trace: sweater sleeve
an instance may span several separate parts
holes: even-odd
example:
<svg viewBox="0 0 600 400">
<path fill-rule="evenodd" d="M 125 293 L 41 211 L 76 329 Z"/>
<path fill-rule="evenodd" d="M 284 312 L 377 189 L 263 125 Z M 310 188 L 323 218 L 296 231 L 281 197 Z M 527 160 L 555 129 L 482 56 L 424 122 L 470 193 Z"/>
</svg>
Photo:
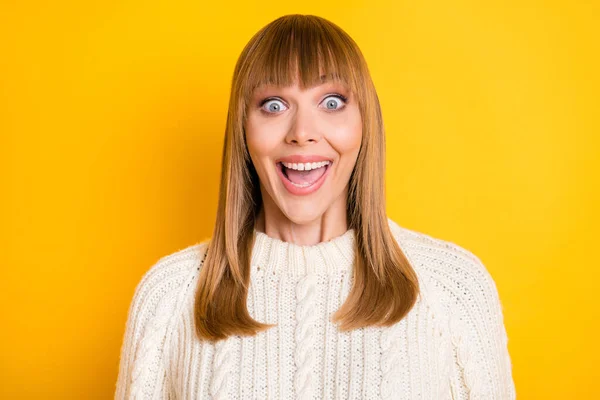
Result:
<svg viewBox="0 0 600 400">
<path fill-rule="evenodd" d="M 177 284 L 173 280 L 174 273 L 172 264 L 162 259 L 146 272 L 137 286 L 130 305 L 120 355 L 119 370 L 116 384 L 115 399 L 169 399 L 168 386 L 168 375 L 165 368 L 165 341 L 170 321 L 175 309 L 176 301 Z"/>
<path fill-rule="evenodd" d="M 455 345 L 455 360 L 461 372 L 459 392 L 456 396 L 460 399 L 512 400 L 517 398 L 512 373 L 512 366 L 507 344 L 508 340 L 504 324 L 502 307 L 496 285 L 491 275 L 478 257 L 468 251 L 461 249 L 467 257 L 455 266 L 455 277 L 452 289 L 454 293 L 452 304 L 451 323 L 452 339 Z"/>
</svg>

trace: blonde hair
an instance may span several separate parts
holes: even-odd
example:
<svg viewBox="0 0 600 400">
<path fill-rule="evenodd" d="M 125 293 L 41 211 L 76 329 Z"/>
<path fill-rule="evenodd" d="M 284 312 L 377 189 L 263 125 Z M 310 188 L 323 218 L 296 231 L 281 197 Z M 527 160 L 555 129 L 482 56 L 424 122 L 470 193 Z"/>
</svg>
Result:
<svg viewBox="0 0 600 400">
<path fill-rule="evenodd" d="M 264 27 L 253 36 L 244 48 L 236 64 L 233 76 L 222 158 L 222 171 L 216 221 L 199 278 L 194 311 L 196 331 L 200 339 L 219 340 L 232 335 L 254 335 L 276 325 L 257 322 L 249 315 L 246 302 L 250 277 L 250 263 L 254 241 L 255 222 L 262 205 L 258 177 L 246 147 L 244 125 L 248 103 L 254 89 L 263 84 L 287 86 L 299 80 L 300 88 L 312 87 L 328 79 L 345 84 L 358 102 L 362 118 L 363 138 L 355 167 L 350 177 L 347 204 L 347 220 L 349 228 L 355 229 L 355 262 L 353 286 L 346 300 L 331 319 L 343 331 L 372 325 L 389 326 L 401 320 L 412 308 L 419 292 L 417 276 L 391 232 L 386 215 L 384 178 L 385 158 L 385 135 L 379 100 L 363 55 L 351 37 L 334 23 L 317 16 L 294 14 L 280 17 Z"/>
</svg>

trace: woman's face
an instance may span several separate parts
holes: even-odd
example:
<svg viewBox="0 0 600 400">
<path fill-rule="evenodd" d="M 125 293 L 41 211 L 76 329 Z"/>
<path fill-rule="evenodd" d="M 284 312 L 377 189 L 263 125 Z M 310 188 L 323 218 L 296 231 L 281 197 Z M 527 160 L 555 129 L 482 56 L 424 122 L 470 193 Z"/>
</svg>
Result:
<svg viewBox="0 0 600 400">
<path fill-rule="evenodd" d="M 343 85 L 333 82 L 326 82 L 309 89 L 301 90 L 297 84 L 287 87 L 264 86 L 255 90 L 251 98 L 244 127 L 249 154 L 259 177 L 264 210 L 273 219 L 286 218 L 296 224 L 303 224 L 316 220 L 329 211 L 334 215 L 346 216 L 346 202 L 349 179 L 355 165 L 362 139 L 362 121 L 357 101 Z"/>
</svg>

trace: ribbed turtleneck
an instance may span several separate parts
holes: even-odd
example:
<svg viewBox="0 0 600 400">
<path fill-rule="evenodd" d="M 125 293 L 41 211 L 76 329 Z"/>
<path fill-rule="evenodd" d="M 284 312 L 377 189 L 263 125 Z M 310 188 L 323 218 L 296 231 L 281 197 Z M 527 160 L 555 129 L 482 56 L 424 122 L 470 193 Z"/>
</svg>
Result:
<svg viewBox="0 0 600 400">
<path fill-rule="evenodd" d="M 311 245 L 300 245 L 274 238 L 254 229 L 255 239 L 251 261 L 252 271 L 262 270 L 272 273 L 299 276 L 310 274 L 332 274 L 342 271 L 349 271 L 354 263 L 354 257 L 355 229 L 349 229 L 343 234 L 326 241 Z"/>
</svg>

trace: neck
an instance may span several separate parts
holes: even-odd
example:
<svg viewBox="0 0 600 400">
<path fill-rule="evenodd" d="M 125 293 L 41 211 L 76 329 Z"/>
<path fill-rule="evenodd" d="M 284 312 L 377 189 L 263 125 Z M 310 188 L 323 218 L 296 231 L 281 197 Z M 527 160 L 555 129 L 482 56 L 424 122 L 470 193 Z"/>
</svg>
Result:
<svg viewBox="0 0 600 400">
<path fill-rule="evenodd" d="M 355 259 L 355 229 L 349 229 L 341 235 L 313 245 L 301 245 L 284 241 L 270 236 L 254 229 L 255 238 L 251 261 L 251 267 L 253 274 L 257 273 L 280 274 L 299 276 L 310 274 L 323 274 L 330 275 L 351 270 Z"/>
</svg>

